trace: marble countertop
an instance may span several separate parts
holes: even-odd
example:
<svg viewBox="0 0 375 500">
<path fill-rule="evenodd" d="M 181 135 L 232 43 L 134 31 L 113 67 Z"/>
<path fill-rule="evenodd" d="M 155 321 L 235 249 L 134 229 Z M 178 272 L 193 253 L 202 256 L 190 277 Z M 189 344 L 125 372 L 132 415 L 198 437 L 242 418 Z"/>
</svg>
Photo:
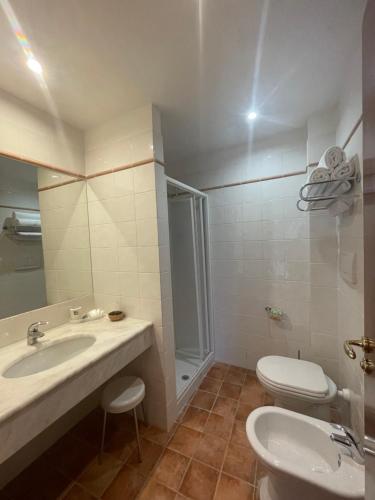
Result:
<svg viewBox="0 0 375 500">
<path fill-rule="evenodd" d="M 47 393 L 56 387 L 72 378 L 121 346 L 147 330 L 153 324 L 147 321 L 128 318 L 118 322 L 111 322 L 106 318 L 88 322 L 75 324 L 67 323 L 46 331 L 44 337 L 38 340 L 37 344 L 29 347 L 26 342 L 26 331 L 24 340 L 9 345 L 0 349 L 0 419 L 0 423 Z M 16 378 L 6 378 L 1 375 L 15 361 L 51 344 L 77 335 L 82 336 L 86 335 L 95 337 L 95 343 L 76 356 L 47 370 L 27 376 Z"/>
</svg>

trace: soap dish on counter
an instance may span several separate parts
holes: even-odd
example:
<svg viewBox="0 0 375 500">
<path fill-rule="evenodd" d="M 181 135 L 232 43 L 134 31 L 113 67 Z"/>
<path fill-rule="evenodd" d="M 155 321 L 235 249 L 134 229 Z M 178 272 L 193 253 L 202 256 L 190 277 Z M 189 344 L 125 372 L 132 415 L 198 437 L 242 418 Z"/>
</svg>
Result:
<svg viewBox="0 0 375 500">
<path fill-rule="evenodd" d="M 108 313 L 108 317 L 110 321 L 120 321 L 124 319 L 125 318 L 125 314 L 123 311 L 115 310 L 117 311 L 112 311 Z"/>
</svg>

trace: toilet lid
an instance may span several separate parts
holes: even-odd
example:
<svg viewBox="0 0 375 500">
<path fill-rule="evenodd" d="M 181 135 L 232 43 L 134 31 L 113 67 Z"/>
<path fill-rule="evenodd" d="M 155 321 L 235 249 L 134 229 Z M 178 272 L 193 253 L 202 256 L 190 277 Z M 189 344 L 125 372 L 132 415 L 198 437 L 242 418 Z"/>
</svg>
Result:
<svg viewBox="0 0 375 500">
<path fill-rule="evenodd" d="M 264 379 L 274 385 L 298 392 L 317 397 L 321 397 L 327 394 L 329 390 L 326 377 L 321 367 L 314 363 L 302 360 L 280 356 L 267 356 L 260 359 L 257 364 L 257 369 Z"/>
</svg>

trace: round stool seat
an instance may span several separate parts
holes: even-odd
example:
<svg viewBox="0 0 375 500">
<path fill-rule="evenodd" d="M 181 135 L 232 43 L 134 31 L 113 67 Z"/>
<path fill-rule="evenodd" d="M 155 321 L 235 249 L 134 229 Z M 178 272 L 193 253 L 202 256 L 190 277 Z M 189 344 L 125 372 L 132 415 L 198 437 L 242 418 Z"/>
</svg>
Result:
<svg viewBox="0 0 375 500">
<path fill-rule="evenodd" d="M 104 388 L 101 399 L 101 405 L 104 410 L 109 413 L 122 413 L 131 410 L 140 404 L 144 398 L 145 394 L 145 385 L 141 378 L 133 376 L 126 376 L 115 379 Z"/>
</svg>

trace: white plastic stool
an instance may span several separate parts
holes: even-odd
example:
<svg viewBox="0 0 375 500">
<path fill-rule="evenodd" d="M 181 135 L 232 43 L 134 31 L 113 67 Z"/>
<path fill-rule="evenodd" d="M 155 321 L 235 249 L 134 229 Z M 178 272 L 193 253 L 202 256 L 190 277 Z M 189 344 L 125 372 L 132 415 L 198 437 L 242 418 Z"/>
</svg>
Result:
<svg viewBox="0 0 375 500">
<path fill-rule="evenodd" d="M 142 461 L 142 457 L 137 417 L 136 408 L 140 403 L 142 406 L 143 419 L 145 420 L 145 415 L 143 401 L 145 394 L 145 385 L 141 378 L 133 376 L 126 376 L 115 379 L 104 388 L 101 399 L 101 405 L 104 411 L 104 416 L 101 443 L 99 461 L 101 461 L 104 446 L 106 426 L 107 413 L 123 413 L 133 409 L 133 411 L 138 448 L 139 460 Z"/>
</svg>

